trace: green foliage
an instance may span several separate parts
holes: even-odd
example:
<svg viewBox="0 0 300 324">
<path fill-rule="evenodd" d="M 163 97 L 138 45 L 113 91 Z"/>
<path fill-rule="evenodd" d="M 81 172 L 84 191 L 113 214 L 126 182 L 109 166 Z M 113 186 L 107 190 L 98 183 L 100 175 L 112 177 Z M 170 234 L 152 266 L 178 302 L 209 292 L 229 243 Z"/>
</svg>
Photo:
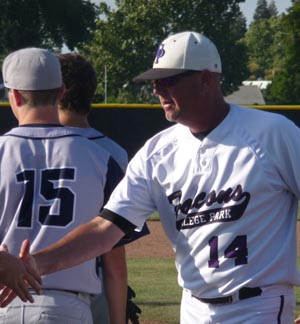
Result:
<svg viewBox="0 0 300 324">
<path fill-rule="evenodd" d="M 247 47 L 248 51 L 249 60 L 248 64 L 250 73 L 249 79 L 259 79 L 257 78 L 269 79 L 275 71 L 281 68 L 283 64 L 284 52 L 284 48 L 283 43 L 284 35 L 282 31 L 281 23 L 282 17 L 272 17 L 268 19 L 263 19 L 251 24 L 243 40 Z"/>
<path fill-rule="evenodd" d="M 66 0 L 62 1 L 58 0 L 0 0 L 1 13 L 0 18 L 0 52 L 2 57 L 12 51 L 20 48 L 32 46 L 53 49 L 57 48 L 60 49 L 65 44 L 72 49 L 90 38 L 90 31 L 94 28 L 97 11 L 97 7 L 89 1 L 85 0 Z"/>
<path fill-rule="evenodd" d="M 295 105 L 300 103 L 300 65 L 299 61 L 300 53 L 300 1 L 298 0 L 293 2 L 292 7 L 288 10 L 288 14 L 283 16 L 282 21 L 282 28 L 284 36 L 282 40 L 285 55 L 284 58 L 283 68 L 274 76 L 273 81 L 267 92 L 267 98 L 270 103 Z"/>
<path fill-rule="evenodd" d="M 272 44 L 273 40 L 273 33 L 270 28 L 270 24 L 268 20 L 264 19 L 250 25 L 249 30 L 246 34 L 245 38 L 245 42 L 247 46 L 248 50 L 249 60 L 250 64 L 255 65 L 256 69 L 251 71 L 255 73 L 256 79 L 260 77 L 264 78 L 264 71 L 268 69 L 272 63 L 272 58 L 268 53 Z"/>
<path fill-rule="evenodd" d="M 271 18 L 272 17 L 277 17 L 278 13 L 278 11 L 274 0 L 272 0 L 268 6 L 267 0 L 258 0 L 257 3 L 257 4 L 253 17 L 253 23 L 256 23 L 262 20 L 267 20 Z"/>
<path fill-rule="evenodd" d="M 219 50 L 223 64 L 223 82 L 222 86 L 225 94 L 236 89 L 247 74 L 245 45 L 239 42 L 246 30 L 246 22 L 239 8 L 239 3 L 243 0 L 217 0 L 213 1 L 205 0 L 200 1 L 192 0 L 128 0 L 124 1 L 116 1 L 117 9 L 113 10 L 103 3 L 100 6 L 100 12 L 104 18 L 99 18 L 92 41 L 79 48 L 80 52 L 91 60 L 96 67 L 99 79 L 99 86 L 96 93 L 104 95 L 104 65 L 107 70 L 107 91 L 111 99 L 120 102 L 154 102 L 155 98 L 151 94 L 151 87 L 133 84 L 132 78 L 152 66 L 156 50 L 160 42 L 172 33 L 188 30 L 193 30 L 202 33 L 214 41 Z"/>
<path fill-rule="evenodd" d="M 243 41 L 248 48 L 249 60 L 248 64 L 250 72 L 249 79 L 256 79 L 260 77 L 265 79 L 272 80 L 272 84 L 267 88 L 265 101 L 269 104 L 288 105 L 295 105 L 300 103 L 300 66 L 299 62 L 300 52 L 300 0 L 293 1 L 288 13 L 277 16 L 275 4 L 271 2 L 268 8 L 265 0 L 258 0 L 258 4 L 256 10 L 253 23 L 250 26 Z"/>
<path fill-rule="evenodd" d="M 268 8 L 268 5 L 267 0 L 258 0 L 257 3 L 257 5 L 254 14 L 253 18 L 253 22 L 257 22 L 261 20 L 268 19 L 270 18 L 270 12 Z"/>
<path fill-rule="evenodd" d="M 244 37 L 243 42 L 246 45 L 249 58 L 248 65 L 250 74 L 248 75 L 247 79 L 252 80 L 263 79 L 268 80 L 272 80 L 275 74 L 283 68 L 285 56 L 284 40 L 286 36 L 282 26 L 284 14 L 279 16 L 274 0 L 270 2 L 268 7 L 266 0 L 258 0 L 254 16 L 254 19 Z"/>
<path fill-rule="evenodd" d="M 270 17 L 277 17 L 278 15 L 278 10 L 274 0 L 272 0 L 269 5 L 268 9 L 269 11 Z"/>
</svg>

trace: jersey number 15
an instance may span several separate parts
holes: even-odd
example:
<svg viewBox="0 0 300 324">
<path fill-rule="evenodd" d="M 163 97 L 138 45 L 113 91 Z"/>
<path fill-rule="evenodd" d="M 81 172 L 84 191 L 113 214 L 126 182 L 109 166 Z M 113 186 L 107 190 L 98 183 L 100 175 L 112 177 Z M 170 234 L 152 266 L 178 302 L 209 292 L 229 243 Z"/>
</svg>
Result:
<svg viewBox="0 0 300 324">
<path fill-rule="evenodd" d="M 41 183 L 36 183 L 36 170 L 24 170 L 16 175 L 17 181 L 25 184 L 25 191 L 23 199 L 21 203 L 19 216 L 18 219 L 18 227 L 31 227 L 32 223 L 33 211 L 35 199 L 34 192 L 35 194 L 35 185 L 40 187 L 39 193 L 45 200 L 50 202 L 38 206 L 38 221 L 43 225 L 58 226 L 62 227 L 67 225 L 73 220 L 74 198 L 74 194 L 68 187 L 55 187 L 53 183 L 62 180 L 69 180 L 73 181 L 75 178 L 75 170 L 72 168 L 63 168 L 59 169 L 50 169 L 41 171 L 41 176 L 39 179 Z M 59 213 L 54 215 L 50 214 L 51 205 L 55 199 L 59 199 Z"/>
</svg>

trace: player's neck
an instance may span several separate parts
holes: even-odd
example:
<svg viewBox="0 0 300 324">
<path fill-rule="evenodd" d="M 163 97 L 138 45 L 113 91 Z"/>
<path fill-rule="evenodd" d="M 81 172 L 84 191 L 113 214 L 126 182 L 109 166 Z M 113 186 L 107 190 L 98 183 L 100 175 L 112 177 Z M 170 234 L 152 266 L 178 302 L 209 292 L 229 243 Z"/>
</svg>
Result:
<svg viewBox="0 0 300 324">
<path fill-rule="evenodd" d="M 58 113 L 57 109 L 55 107 L 51 106 L 46 106 L 48 107 L 39 107 L 31 108 L 23 107 L 19 109 L 17 117 L 19 124 L 19 125 L 34 124 L 60 124 Z"/>
<path fill-rule="evenodd" d="M 87 116 L 73 112 L 69 111 L 65 111 L 59 110 L 59 118 L 62 125 L 73 127 L 85 128 L 89 128 L 91 127 L 88 121 Z"/>
</svg>

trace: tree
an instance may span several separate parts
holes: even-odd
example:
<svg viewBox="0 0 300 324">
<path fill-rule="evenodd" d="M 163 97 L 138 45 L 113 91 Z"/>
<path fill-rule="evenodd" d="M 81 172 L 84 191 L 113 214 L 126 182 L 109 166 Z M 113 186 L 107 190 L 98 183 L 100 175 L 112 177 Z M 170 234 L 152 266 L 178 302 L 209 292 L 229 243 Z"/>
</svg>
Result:
<svg viewBox="0 0 300 324">
<path fill-rule="evenodd" d="M 270 12 L 268 8 L 268 5 L 267 0 L 258 0 L 257 3 L 257 4 L 253 17 L 253 22 L 255 23 L 261 20 L 268 19 L 270 18 Z"/>
<path fill-rule="evenodd" d="M 285 56 L 283 68 L 279 73 L 275 74 L 271 85 L 267 90 L 267 100 L 272 103 L 277 104 L 300 104 L 300 66 L 299 62 L 300 52 L 300 1 L 298 0 L 293 2 L 292 6 L 288 9 L 288 14 L 283 16 L 282 21 L 282 29 L 285 37 L 282 39 Z"/>
<path fill-rule="evenodd" d="M 201 0 L 128 0 L 124 1 L 116 0 L 117 10 L 112 10 L 102 2 L 100 6 L 100 11 L 106 18 L 98 20 L 93 40 L 79 48 L 80 52 L 91 60 L 97 68 L 99 80 L 98 94 L 104 95 L 104 66 L 107 70 L 108 90 L 110 101 L 120 100 L 122 95 L 122 102 L 139 102 L 152 101 L 150 93 L 147 86 L 143 86 L 141 92 L 141 86 L 133 84 L 132 78 L 152 65 L 157 47 L 162 40 L 169 36 L 169 34 L 187 30 L 195 30 L 202 33 L 211 39 L 218 47 L 223 63 L 223 89 L 225 94 L 236 89 L 247 73 L 245 46 L 238 41 L 246 31 L 246 21 L 239 9 L 239 3 L 243 0 Z"/>
<path fill-rule="evenodd" d="M 95 20 L 97 16 L 97 6 L 86 0 L 66 0 L 62 1 L 58 0 L 0 0 L 1 13 L 0 18 L 0 52 L 2 57 L 14 50 L 29 46 L 42 47 L 50 49 L 61 48 L 65 44 L 72 50 L 81 43 L 89 39 L 91 30 L 93 30 L 95 25 Z"/>
<path fill-rule="evenodd" d="M 253 17 L 253 22 L 251 23 L 255 23 L 258 22 L 262 20 L 267 20 L 272 17 L 277 17 L 278 15 L 278 10 L 276 4 L 274 0 L 271 0 L 269 6 L 266 0 L 258 0 L 257 3 L 257 4 Z"/>
<path fill-rule="evenodd" d="M 253 22 L 251 23 L 255 23 L 258 22 L 262 20 L 267 20 L 272 17 L 277 17 L 278 15 L 278 10 L 276 4 L 274 0 L 271 0 L 269 5 L 268 6 L 267 0 L 258 0 L 257 3 L 257 4 L 253 17 Z"/>
<path fill-rule="evenodd" d="M 277 17 L 278 15 L 278 10 L 274 0 L 272 0 L 270 3 L 268 8 L 270 17 Z"/>
<path fill-rule="evenodd" d="M 245 35 L 244 42 L 247 47 L 247 50 L 249 58 L 248 65 L 250 73 L 249 78 L 255 80 L 261 78 L 270 80 L 275 71 L 281 68 L 284 55 L 284 51 L 282 42 L 283 34 L 281 30 L 281 17 L 272 17 L 268 19 L 262 19 L 252 23 L 249 27 L 249 29 Z"/>
</svg>

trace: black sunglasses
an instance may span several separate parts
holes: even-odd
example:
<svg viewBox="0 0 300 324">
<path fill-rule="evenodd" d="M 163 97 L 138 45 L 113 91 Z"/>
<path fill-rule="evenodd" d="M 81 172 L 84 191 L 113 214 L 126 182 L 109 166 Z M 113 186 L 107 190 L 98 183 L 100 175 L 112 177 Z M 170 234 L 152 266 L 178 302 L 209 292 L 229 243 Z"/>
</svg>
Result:
<svg viewBox="0 0 300 324">
<path fill-rule="evenodd" d="M 184 72 L 173 76 L 155 80 L 152 80 L 152 84 L 155 86 L 171 87 L 175 85 L 179 80 L 187 76 L 200 72 L 200 71 L 193 70 L 189 70 Z"/>
</svg>

